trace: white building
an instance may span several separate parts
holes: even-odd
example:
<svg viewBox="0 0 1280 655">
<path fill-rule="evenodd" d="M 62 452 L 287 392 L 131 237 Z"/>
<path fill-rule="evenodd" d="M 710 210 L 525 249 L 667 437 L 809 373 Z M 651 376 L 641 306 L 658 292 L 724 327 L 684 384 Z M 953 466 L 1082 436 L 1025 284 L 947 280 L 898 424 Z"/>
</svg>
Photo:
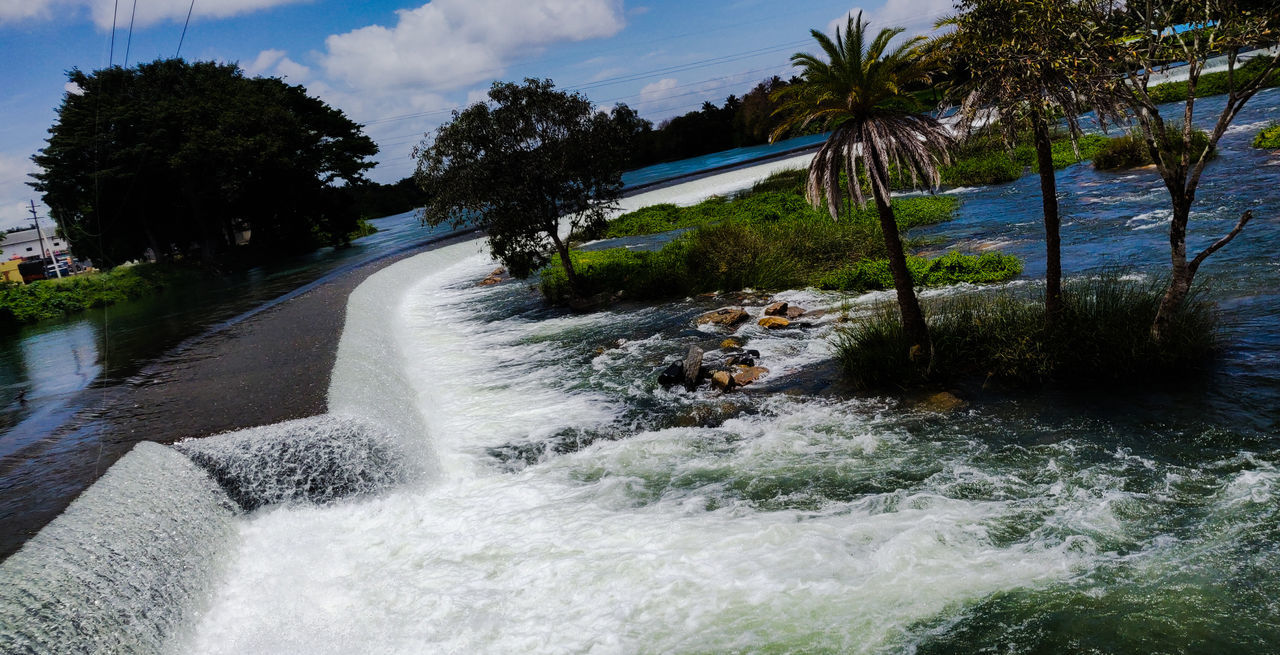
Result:
<svg viewBox="0 0 1280 655">
<path fill-rule="evenodd" d="M 6 234 L 0 245 L 0 260 L 7 260 L 15 257 L 28 258 L 41 256 L 42 244 L 36 229 L 29 229 Z M 65 252 L 68 248 L 65 240 L 57 236 L 50 230 L 44 230 L 43 256 L 48 257 Z"/>
</svg>

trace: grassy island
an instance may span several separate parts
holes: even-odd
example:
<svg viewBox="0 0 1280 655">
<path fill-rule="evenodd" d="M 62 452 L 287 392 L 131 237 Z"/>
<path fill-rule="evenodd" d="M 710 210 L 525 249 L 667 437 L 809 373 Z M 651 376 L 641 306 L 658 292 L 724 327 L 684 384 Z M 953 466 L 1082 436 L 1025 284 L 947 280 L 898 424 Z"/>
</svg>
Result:
<svg viewBox="0 0 1280 655">
<path fill-rule="evenodd" d="M 970 294 L 926 304 L 933 349 L 932 366 L 924 370 L 909 361 L 907 338 L 892 305 L 878 308 L 871 316 L 837 333 L 835 353 L 847 377 L 856 387 L 876 391 L 969 383 L 1023 386 L 1050 382 L 1093 386 L 1110 383 L 1160 380 L 1208 366 L 1217 343 L 1217 312 L 1213 304 L 1193 295 L 1174 316 L 1166 343 L 1155 342 L 1148 327 L 1159 309 L 1164 287 L 1107 275 L 1074 279 L 1064 285 L 1062 314 L 1052 323 L 1048 321 L 1042 296 L 1005 290 L 995 294 Z"/>
<path fill-rule="evenodd" d="M 622 215 L 596 234 L 578 234 L 578 238 L 615 238 L 687 230 L 656 251 L 634 251 L 623 248 L 573 252 L 573 263 L 588 294 L 619 293 L 634 299 L 661 299 L 719 290 L 792 288 L 810 286 L 859 292 L 892 287 L 874 208 L 844 207 L 837 221 L 807 203 L 800 189 L 805 171 L 783 171 L 757 184 L 751 191 L 732 199 L 716 197 L 690 207 L 655 205 Z M 990 252 L 979 256 L 951 253 L 935 259 L 912 257 L 912 271 L 918 285 L 1005 281 L 1021 272 L 1021 262 L 1015 258 Z M 902 231 L 952 219 L 959 201 L 950 196 L 921 196 L 895 199 L 893 205 Z M 564 270 L 557 262 L 542 272 L 541 289 L 551 302 L 568 302 L 571 296 Z"/>
</svg>

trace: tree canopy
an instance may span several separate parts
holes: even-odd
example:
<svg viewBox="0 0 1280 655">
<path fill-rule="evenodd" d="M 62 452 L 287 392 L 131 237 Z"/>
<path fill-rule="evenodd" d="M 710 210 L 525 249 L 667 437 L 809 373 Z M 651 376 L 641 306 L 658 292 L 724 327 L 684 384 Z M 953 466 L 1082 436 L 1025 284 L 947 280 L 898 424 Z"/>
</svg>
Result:
<svg viewBox="0 0 1280 655">
<path fill-rule="evenodd" d="M 574 286 L 575 280 L 566 242 L 558 235 L 562 217 L 567 217 L 573 230 L 600 226 L 621 193 L 621 169 L 629 148 L 625 125 L 633 116 L 615 109 L 614 116 L 596 111 L 586 97 L 557 90 L 550 80 L 526 79 L 523 84 L 495 82 L 489 92 L 489 103 L 477 103 L 454 115 L 414 155 L 419 158 L 416 177 L 429 198 L 423 220 L 429 224 L 474 224 L 486 230 L 492 253 L 520 278 L 546 265 L 550 252 L 558 252 Z"/>
<path fill-rule="evenodd" d="M 344 241 L 358 220 L 350 195 L 341 186 L 363 181 L 363 172 L 374 165 L 365 159 L 377 153 L 377 146 L 345 114 L 278 78 L 249 78 L 235 65 L 167 59 L 125 68 L 117 66 L 89 73 L 74 69 L 67 74 L 74 89 L 65 96 L 45 148 L 32 158 L 42 169 L 32 186 L 39 191 L 75 252 L 108 266 L 139 258 L 150 248 L 159 258 L 194 257 L 210 260 L 229 253 L 248 235 L 247 254 L 303 250 Z"/>
</svg>

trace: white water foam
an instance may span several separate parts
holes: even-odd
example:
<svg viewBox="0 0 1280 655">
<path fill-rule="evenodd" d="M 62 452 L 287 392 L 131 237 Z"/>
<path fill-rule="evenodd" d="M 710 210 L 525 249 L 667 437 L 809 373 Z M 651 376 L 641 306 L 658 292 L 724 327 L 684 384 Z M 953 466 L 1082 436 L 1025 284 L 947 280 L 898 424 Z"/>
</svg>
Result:
<svg viewBox="0 0 1280 655">
<path fill-rule="evenodd" d="M 0 651 L 7 654 L 96 653 L 157 653 L 203 599 L 212 580 L 217 580 L 223 556 L 233 536 L 234 504 L 202 470 L 168 447 L 143 441 L 113 466 L 60 515 L 0 566 Z"/>
<path fill-rule="evenodd" d="M 999 546 L 992 527 L 1025 510 L 1016 501 L 953 498 L 932 489 L 892 489 L 805 509 L 782 506 L 766 511 L 752 495 L 781 477 L 810 475 L 806 462 L 820 461 L 830 475 L 875 480 L 903 454 L 922 448 L 862 405 L 777 401 L 758 414 L 736 418 L 717 428 L 642 429 L 619 441 L 608 440 L 510 472 L 495 465 L 485 448 L 517 440 L 537 440 L 567 428 L 611 426 L 623 413 L 626 394 L 655 393 L 642 386 L 596 384 L 646 360 L 661 340 L 635 341 L 591 361 L 585 387 L 574 386 L 585 372 L 564 348 L 628 316 L 610 312 L 557 318 L 493 317 L 483 308 L 514 293 L 509 287 L 475 288 L 474 283 L 492 264 L 471 245 L 424 255 L 371 276 L 368 289 L 402 288 L 403 297 L 365 292 L 352 301 L 380 320 L 344 333 L 344 352 L 394 352 L 403 359 L 395 379 L 411 391 L 384 398 L 364 392 L 368 384 L 336 374 L 330 398 L 346 411 L 398 415 L 414 402 L 425 434 L 437 456 L 439 476 L 427 484 L 404 486 L 366 502 L 326 506 L 282 506 L 259 511 L 244 523 L 233 565 L 211 607 L 176 651 L 206 653 L 281 652 L 331 653 L 690 652 L 806 648 L 867 652 L 894 643 L 911 625 L 998 591 L 1066 581 L 1087 567 L 1096 550 L 1086 537 L 1061 538 L 1053 533 Z M 827 356 L 807 345 L 820 342 L 747 327 L 739 331 L 782 371 Z M 943 469 L 939 485 L 974 484 L 976 471 Z M 1062 523 L 1098 522 L 1084 495 Z M 830 299 L 819 292 L 788 292 L 787 299 L 819 306 Z M 342 362 L 337 367 L 376 373 L 384 361 Z M 997 475 L 987 485 L 1022 484 Z"/>
</svg>

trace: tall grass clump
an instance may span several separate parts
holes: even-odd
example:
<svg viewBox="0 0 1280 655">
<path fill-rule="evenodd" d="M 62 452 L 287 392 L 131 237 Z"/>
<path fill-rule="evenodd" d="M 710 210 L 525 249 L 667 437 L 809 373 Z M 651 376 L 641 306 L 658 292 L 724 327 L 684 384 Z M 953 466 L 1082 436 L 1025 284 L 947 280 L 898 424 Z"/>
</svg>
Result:
<svg viewBox="0 0 1280 655">
<path fill-rule="evenodd" d="M 1143 133 L 1138 130 L 1113 139 L 1094 157 L 1094 166 L 1100 170 L 1108 170 L 1146 166 L 1154 164 Z M 1181 156 L 1183 150 L 1182 131 L 1181 125 L 1171 124 L 1166 127 L 1166 134 L 1160 145 L 1162 151 L 1176 157 Z M 1203 130 L 1195 128 L 1192 134 L 1192 162 L 1196 161 L 1209 145 L 1209 135 Z M 1216 152 L 1210 152 L 1210 158 L 1216 156 Z"/>
<path fill-rule="evenodd" d="M 1195 296 L 1187 301 L 1174 318 L 1168 342 L 1161 347 L 1151 338 L 1150 327 L 1162 298 L 1162 285 L 1137 283 L 1112 275 L 1073 280 L 1064 286 L 1063 311 L 1053 331 L 1048 328 L 1042 298 L 1007 291 L 992 295 L 974 294 L 936 301 L 928 305 L 934 357 L 931 369 L 923 372 L 908 359 L 908 342 L 894 313 L 887 308 L 875 309 L 865 321 L 836 335 L 836 355 L 848 380 L 866 390 L 904 389 L 973 379 L 1009 384 L 1065 383 L 1073 386 L 1152 380 L 1199 369 L 1208 364 L 1217 342 L 1217 315 L 1213 305 Z"/>
</svg>

